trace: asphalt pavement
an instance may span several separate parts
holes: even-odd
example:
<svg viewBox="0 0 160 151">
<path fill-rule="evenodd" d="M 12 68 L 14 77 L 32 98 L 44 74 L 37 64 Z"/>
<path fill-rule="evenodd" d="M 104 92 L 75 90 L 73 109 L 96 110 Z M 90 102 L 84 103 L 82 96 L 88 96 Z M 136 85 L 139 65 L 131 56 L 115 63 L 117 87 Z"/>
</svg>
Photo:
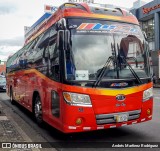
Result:
<svg viewBox="0 0 160 151">
<path fill-rule="evenodd" d="M 9 101 L 9 97 L 4 92 L 0 92 L 0 151 L 33 151 L 49 151 L 47 150 L 55 151 L 55 149 L 53 148 L 42 148 L 42 144 L 38 142 L 47 142 L 42 138 L 41 138 L 39 134 L 32 131 L 31 130 L 32 136 L 32 137 L 30 137 L 27 135 L 26 131 L 24 131 L 23 126 L 30 131 L 31 129 L 28 127 L 26 127 L 26 123 L 23 121 L 18 121 L 21 120 L 16 117 L 16 115 L 17 113 L 11 107 L 6 105 L 5 103 L 10 103 Z M 35 138 L 34 140 L 31 138 L 34 137 Z M 17 118 L 18 119 L 16 121 L 15 118 Z M 15 116 L 12 115 L 14 115 L 15 113 Z M 2 102 L 3 100 L 4 102 Z"/>
<path fill-rule="evenodd" d="M 153 119 L 150 121 L 138 124 L 116 128 L 104 130 L 90 132 L 82 133 L 78 133 L 66 135 L 59 132 L 53 128 L 48 125 L 44 127 L 39 127 L 35 122 L 31 116 L 33 116 L 18 105 L 14 105 L 14 106 L 10 104 L 8 96 L 4 93 L 0 93 L 0 112 L 1 110 L 0 117 L 0 148 L 2 146 L 2 142 L 18 142 L 22 143 L 24 142 L 28 143 L 29 142 L 34 144 L 36 142 L 48 142 L 54 146 L 55 144 L 55 147 L 43 149 L 39 148 L 35 150 L 57 150 L 64 151 L 62 150 L 69 151 L 77 151 L 81 150 L 88 151 L 92 150 L 93 151 L 104 151 L 109 150 L 110 151 L 137 150 L 135 151 L 147 150 L 160 151 L 160 146 L 157 148 L 145 147 L 147 148 L 136 147 L 126 148 L 122 146 L 125 145 L 137 145 L 141 144 L 156 145 L 156 144 L 160 145 L 160 134 L 159 136 L 160 128 L 160 88 L 154 88 L 154 108 Z M 112 144 L 114 148 L 107 148 L 108 144 Z M 67 142 L 72 147 L 66 147 Z M 9 149 L 13 151 L 17 149 Z M 61 142 L 65 142 L 64 144 L 59 143 Z M 103 145 L 105 146 L 103 149 Z"/>
</svg>

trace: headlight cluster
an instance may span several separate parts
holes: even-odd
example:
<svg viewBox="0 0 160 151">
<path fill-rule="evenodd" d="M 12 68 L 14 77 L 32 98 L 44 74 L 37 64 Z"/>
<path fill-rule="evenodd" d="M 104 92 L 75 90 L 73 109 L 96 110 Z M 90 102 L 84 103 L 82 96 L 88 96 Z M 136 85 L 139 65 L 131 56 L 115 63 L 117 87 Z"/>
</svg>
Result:
<svg viewBox="0 0 160 151">
<path fill-rule="evenodd" d="M 79 94 L 77 93 L 63 92 L 63 95 L 66 102 L 71 105 L 82 106 L 92 106 L 91 101 L 89 95 Z"/>
<path fill-rule="evenodd" d="M 150 88 L 146 90 L 143 92 L 143 102 L 147 101 L 148 100 L 152 97 L 153 97 L 153 88 Z"/>
</svg>

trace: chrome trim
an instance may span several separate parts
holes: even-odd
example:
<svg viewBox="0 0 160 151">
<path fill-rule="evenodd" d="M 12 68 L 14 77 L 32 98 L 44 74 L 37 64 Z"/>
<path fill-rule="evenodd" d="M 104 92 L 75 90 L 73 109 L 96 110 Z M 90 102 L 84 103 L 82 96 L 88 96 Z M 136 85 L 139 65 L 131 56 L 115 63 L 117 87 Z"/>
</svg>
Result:
<svg viewBox="0 0 160 151">
<path fill-rule="evenodd" d="M 127 114 L 125 113 L 132 114 L 137 114 L 141 113 L 141 110 L 133 110 L 135 111 L 122 112 L 115 113 L 107 114 L 102 114 L 96 115 L 96 119 L 98 119 L 103 118 L 101 119 L 105 118 L 109 118 L 115 115 L 122 114 Z"/>
<path fill-rule="evenodd" d="M 83 104 L 70 104 L 68 105 L 72 106 L 85 107 L 92 107 L 92 103 L 91 105 Z"/>
<path fill-rule="evenodd" d="M 149 101 L 147 100 L 153 99 L 153 96 L 152 96 L 150 97 L 149 97 L 145 99 L 141 100 L 144 102 Z"/>
<path fill-rule="evenodd" d="M 116 97 L 116 100 L 119 101 L 124 101 L 126 98 L 126 96 L 122 94 L 118 94 Z"/>
<path fill-rule="evenodd" d="M 128 121 L 138 119 L 140 116 L 141 110 L 133 110 L 135 111 L 122 112 L 107 114 L 102 114 L 96 115 L 96 121 L 98 125 L 104 124 L 115 123 L 116 123 L 116 121 L 114 117 L 115 117 L 115 115 L 123 114 L 127 114 L 128 116 Z"/>
</svg>

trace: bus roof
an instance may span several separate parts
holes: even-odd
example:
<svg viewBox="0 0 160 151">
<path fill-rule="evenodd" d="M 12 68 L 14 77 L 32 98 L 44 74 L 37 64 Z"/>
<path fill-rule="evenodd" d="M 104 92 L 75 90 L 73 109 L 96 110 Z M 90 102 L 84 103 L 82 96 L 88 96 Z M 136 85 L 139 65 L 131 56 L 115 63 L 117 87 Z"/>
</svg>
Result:
<svg viewBox="0 0 160 151">
<path fill-rule="evenodd" d="M 121 22 L 125 22 L 139 25 L 138 21 L 135 16 L 128 11 L 120 8 L 110 8 L 98 7 L 93 5 L 89 5 L 85 3 L 65 3 L 59 7 L 57 11 L 53 14 L 51 15 L 45 14 L 39 19 L 41 20 L 39 26 L 36 22 L 36 26 L 38 26 L 35 28 L 35 24 L 33 24 L 30 30 L 31 31 L 29 35 L 27 36 L 25 41 L 25 45 L 27 44 L 50 27 L 56 22 L 62 18 L 73 17 L 91 18 L 100 19 L 117 21 Z M 42 21 L 42 18 L 45 18 L 45 21 Z M 33 26 L 34 28 L 32 28 Z"/>
</svg>

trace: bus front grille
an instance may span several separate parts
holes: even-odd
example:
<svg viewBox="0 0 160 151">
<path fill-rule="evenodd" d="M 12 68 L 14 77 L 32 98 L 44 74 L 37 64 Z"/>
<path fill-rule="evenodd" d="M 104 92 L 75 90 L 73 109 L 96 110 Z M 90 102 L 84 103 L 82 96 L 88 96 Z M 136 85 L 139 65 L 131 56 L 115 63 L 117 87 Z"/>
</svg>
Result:
<svg viewBox="0 0 160 151">
<path fill-rule="evenodd" d="M 127 114 L 128 116 L 128 121 L 138 119 L 140 116 L 141 110 L 133 110 L 135 111 L 122 112 L 116 113 L 106 114 L 102 114 L 96 115 L 96 121 L 98 125 L 107 124 L 109 124 L 116 123 L 115 116 L 121 114 Z"/>
</svg>

